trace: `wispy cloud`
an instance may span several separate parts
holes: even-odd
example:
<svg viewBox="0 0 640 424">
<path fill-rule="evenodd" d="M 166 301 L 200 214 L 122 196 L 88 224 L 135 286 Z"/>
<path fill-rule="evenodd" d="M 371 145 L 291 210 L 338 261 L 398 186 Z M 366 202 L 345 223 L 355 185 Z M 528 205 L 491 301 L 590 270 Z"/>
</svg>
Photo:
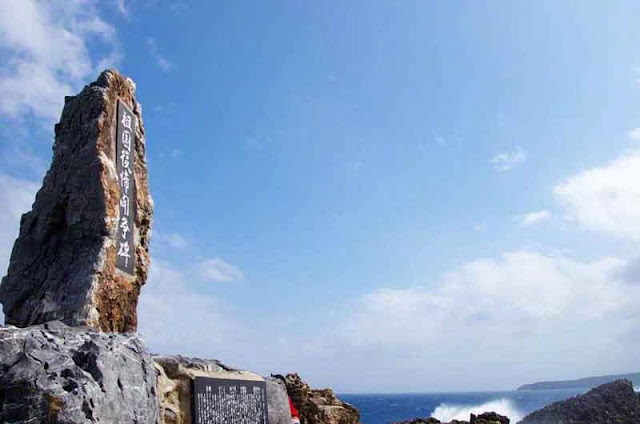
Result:
<svg viewBox="0 0 640 424">
<path fill-rule="evenodd" d="M 3 51 L 0 63 L 0 114 L 10 118 L 20 118 L 29 113 L 43 120 L 47 126 L 59 117 L 65 96 L 71 94 L 83 85 L 89 76 L 94 77 L 102 68 L 118 64 L 120 56 L 115 29 L 101 18 L 94 2 L 40 2 L 32 0 L 0 1 L 0 47 Z"/>
<path fill-rule="evenodd" d="M 640 141 L 640 128 L 635 128 L 631 130 L 628 135 L 630 139 L 636 141 Z"/>
<path fill-rule="evenodd" d="M 170 233 L 166 234 L 163 232 L 154 232 L 154 240 L 160 243 L 165 244 L 170 248 L 175 249 L 183 250 L 187 248 L 189 244 L 186 238 L 181 235 L 177 233 Z"/>
<path fill-rule="evenodd" d="M 505 152 L 501 152 L 495 155 L 490 161 L 496 171 L 500 172 L 504 172 L 509 171 L 517 166 L 521 165 L 527 160 L 528 156 L 527 152 L 521 148 L 517 147 L 511 151 Z"/>
<path fill-rule="evenodd" d="M 140 332 L 145 335 L 151 348 L 158 353 L 171 353 L 209 355 L 207 351 L 212 345 L 225 346 L 223 353 L 216 352 L 217 357 L 233 359 L 228 350 L 234 350 L 234 354 L 241 350 L 231 348 L 237 330 L 237 322 L 220 301 L 214 297 L 191 291 L 189 287 L 190 276 L 181 272 L 179 268 L 161 260 L 155 259 L 150 271 L 149 279 L 140 298 L 139 313 Z M 216 331 L 204 331 L 210 325 L 215 325 Z"/>
<path fill-rule="evenodd" d="M 125 0 L 115 0 L 116 6 L 116 7 L 121 14 L 127 19 L 130 17 L 129 10 L 126 4 Z"/>
<path fill-rule="evenodd" d="M 484 231 L 488 228 L 487 227 L 486 223 L 478 223 L 473 226 L 473 230 L 479 232 Z"/>
<path fill-rule="evenodd" d="M 156 62 L 156 63 L 162 70 L 166 72 L 170 70 L 174 67 L 174 64 L 165 58 L 159 51 L 156 40 L 152 37 L 147 37 L 147 46 L 150 54 Z"/>
<path fill-rule="evenodd" d="M 214 282 L 231 282 L 239 280 L 243 278 L 243 275 L 240 269 L 220 258 L 216 257 L 217 258 L 204 259 L 199 265 L 199 272 L 201 277 L 207 281 Z"/>
<path fill-rule="evenodd" d="M 516 215 L 511 218 L 518 223 L 523 226 L 532 226 L 541 222 L 546 221 L 550 219 L 552 215 L 549 211 L 545 210 L 541 210 L 520 215 Z"/>
<path fill-rule="evenodd" d="M 445 146 L 448 144 L 446 139 L 438 133 L 435 133 L 433 137 L 433 139 L 436 144 L 440 146 Z"/>
</svg>

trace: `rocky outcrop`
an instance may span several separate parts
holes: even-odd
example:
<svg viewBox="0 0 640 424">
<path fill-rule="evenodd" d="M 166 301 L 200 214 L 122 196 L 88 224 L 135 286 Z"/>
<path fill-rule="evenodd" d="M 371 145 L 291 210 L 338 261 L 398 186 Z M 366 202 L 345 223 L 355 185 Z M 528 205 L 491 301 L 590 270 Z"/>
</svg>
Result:
<svg viewBox="0 0 640 424">
<path fill-rule="evenodd" d="M 510 420 L 508 417 L 502 416 L 494 412 L 489 412 L 478 415 L 472 414 L 470 416 L 470 421 L 453 420 L 449 423 L 443 423 L 439 420 L 435 418 L 421 418 L 394 424 L 509 424 Z"/>
<path fill-rule="evenodd" d="M 526 416 L 519 424 L 627 424 L 635 424 L 640 423 L 640 395 L 634 392 L 632 382 L 628 380 L 620 380 L 599 386 L 583 395 L 549 405 Z"/>
<path fill-rule="evenodd" d="M 125 423 L 148 424 L 156 423 L 158 411 L 155 389 L 156 384 L 152 357 L 146 352 L 143 340 L 137 334 L 107 334 L 71 328 L 59 321 L 26 328 L 0 327 L 0 423 L 32 422 L 37 423 Z"/>
<path fill-rule="evenodd" d="M 487 412 L 489 413 L 484 413 L 477 416 L 471 413 L 470 420 L 470 424 L 509 424 L 510 422 L 509 418 L 498 414 L 494 412 Z"/>
<path fill-rule="evenodd" d="M 217 360 L 193 358 L 178 356 L 154 356 L 156 370 L 161 422 L 165 424 L 192 424 L 193 390 L 193 381 L 195 377 L 205 377 L 223 379 L 258 381 L 266 381 L 260 375 L 247 371 L 242 371 L 226 366 Z M 276 379 L 266 378 L 268 416 L 269 424 L 290 424 L 291 420 L 286 392 L 283 384 Z"/>
<path fill-rule="evenodd" d="M 344 402 L 337 398 L 331 389 L 311 389 L 308 384 L 301 379 L 297 373 L 286 375 L 287 391 L 294 405 L 299 410 L 301 417 L 301 424 L 359 424 L 359 411 L 354 407 Z"/>
<path fill-rule="evenodd" d="M 135 83 L 114 71 L 105 71 L 77 96 L 67 97 L 60 121 L 55 127 L 55 139 L 52 162 L 30 212 L 22 217 L 19 236 L 14 245 L 7 274 L 0 286 L 0 300 L 3 304 L 6 323 L 22 327 L 58 320 L 72 326 L 87 326 L 101 331 L 126 332 L 135 331 L 137 326 L 136 308 L 141 287 L 146 281 L 149 264 L 149 244 L 153 208 L 148 186 L 145 139 L 140 106 L 134 97 Z M 133 232 L 135 259 L 134 276 L 117 270 L 115 266 L 120 187 L 116 164 L 115 126 L 117 100 L 124 102 L 137 118 L 137 128 L 133 137 L 133 150 L 136 211 Z"/>
</svg>

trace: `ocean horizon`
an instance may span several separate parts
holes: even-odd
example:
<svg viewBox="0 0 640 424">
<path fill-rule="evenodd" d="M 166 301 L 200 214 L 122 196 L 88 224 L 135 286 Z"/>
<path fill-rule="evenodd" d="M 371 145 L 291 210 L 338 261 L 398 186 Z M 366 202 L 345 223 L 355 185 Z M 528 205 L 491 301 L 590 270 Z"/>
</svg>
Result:
<svg viewBox="0 0 640 424">
<path fill-rule="evenodd" d="M 555 390 L 463 392 L 433 393 L 358 394 L 351 393 L 338 395 L 341 399 L 357 408 L 360 412 L 360 421 L 364 424 L 386 424 L 411 420 L 417 418 L 423 418 L 434 417 L 445 423 L 455 419 L 468 421 L 471 413 L 476 414 L 493 411 L 510 418 L 512 424 L 516 423 L 530 413 L 552 403 L 570 398 L 579 394 L 585 393 L 589 389 L 557 389 Z"/>
</svg>

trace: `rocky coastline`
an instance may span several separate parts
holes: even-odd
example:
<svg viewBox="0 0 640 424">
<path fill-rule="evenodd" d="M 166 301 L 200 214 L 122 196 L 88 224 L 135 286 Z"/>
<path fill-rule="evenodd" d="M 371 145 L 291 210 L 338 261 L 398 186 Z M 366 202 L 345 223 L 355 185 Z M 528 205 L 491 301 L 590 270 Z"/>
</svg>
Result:
<svg viewBox="0 0 640 424">
<path fill-rule="evenodd" d="M 457 420 L 453 420 L 448 423 L 444 423 L 437 419 L 432 417 L 423 419 L 418 419 L 396 423 L 393 424 L 510 424 L 510 420 L 509 418 L 498 414 L 494 412 L 487 412 L 479 415 L 471 414 L 469 421 Z"/>
<path fill-rule="evenodd" d="M 529 414 L 517 424 L 640 424 L 640 393 L 636 393 L 631 380 L 622 379 L 601 385 L 582 395 L 576 396 L 566 400 L 554 403 Z M 431 417 L 427 418 L 419 418 L 393 424 L 510 424 L 510 419 L 493 412 L 487 412 L 477 416 L 472 413 L 469 421 L 453 420 L 448 423 L 444 423 L 437 419 Z"/>
</svg>

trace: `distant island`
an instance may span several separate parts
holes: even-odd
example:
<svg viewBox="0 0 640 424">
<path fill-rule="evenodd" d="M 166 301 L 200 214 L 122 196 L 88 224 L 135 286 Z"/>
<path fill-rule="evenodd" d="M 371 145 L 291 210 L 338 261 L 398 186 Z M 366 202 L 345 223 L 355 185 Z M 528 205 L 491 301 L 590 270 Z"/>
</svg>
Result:
<svg viewBox="0 0 640 424">
<path fill-rule="evenodd" d="M 609 375 L 584 378 L 575 380 L 553 381 L 536 382 L 531 384 L 526 384 L 518 387 L 517 391 L 530 390 L 540 390 L 563 389 L 590 389 L 603 384 L 622 379 L 632 380 L 634 387 L 640 387 L 640 372 L 637 373 L 633 373 L 614 375 Z"/>
</svg>

